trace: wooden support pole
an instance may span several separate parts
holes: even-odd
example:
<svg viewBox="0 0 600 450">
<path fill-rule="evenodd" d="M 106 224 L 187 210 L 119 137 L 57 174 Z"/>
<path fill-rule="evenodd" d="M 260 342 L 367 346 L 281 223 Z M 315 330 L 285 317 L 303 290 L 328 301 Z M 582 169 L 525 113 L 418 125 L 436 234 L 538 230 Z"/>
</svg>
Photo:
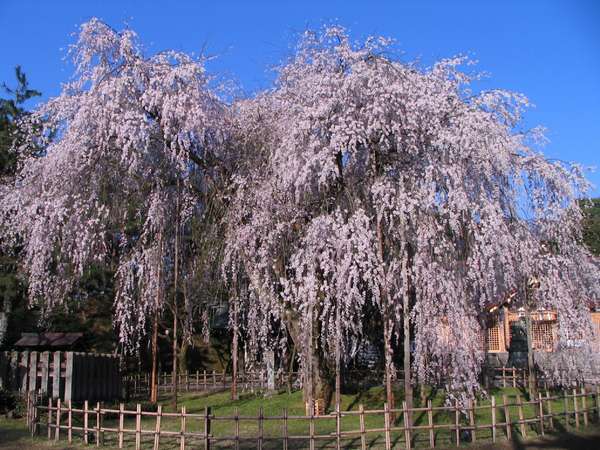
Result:
<svg viewBox="0 0 600 450">
<path fill-rule="evenodd" d="M 237 407 L 234 410 L 234 415 L 235 437 L 235 450 L 239 450 L 240 436 L 240 426 L 239 411 Z M 284 427 L 284 435 L 287 431 L 287 428 Z M 284 447 L 286 447 L 285 444 Z"/>
<path fill-rule="evenodd" d="M 405 449 L 410 450 L 412 447 L 412 436 L 411 423 L 412 425 L 411 417 L 412 413 L 411 409 L 407 406 L 407 402 L 403 401 L 402 405 L 403 413 L 404 426 L 405 444 Z M 389 405 L 386 404 L 388 411 L 387 418 L 386 441 L 386 446 L 389 445 L 387 448 L 391 449 L 391 436 L 390 432 L 391 424 L 391 417 L 389 409 Z"/>
<path fill-rule="evenodd" d="M 311 399 L 309 402 L 309 409 L 310 407 L 309 416 L 309 449 L 311 450 L 315 450 L 315 441 L 314 437 L 315 431 L 314 416 L 315 407 L 314 404 L 314 400 Z"/>
<path fill-rule="evenodd" d="M 565 421 L 565 428 L 569 428 L 570 426 L 570 421 L 568 405 L 568 391 L 565 391 L 563 394 L 564 413 Z"/>
<path fill-rule="evenodd" d="M 261 406 L 259 407 L 258 420 L 258 439 L 257 446 L 258 450 L 262 450 L 263 446 L 263 430 L 264 432 L 263 426 L 264 428 L 263 419 L 264 415 L 263 414 L 263 407 Z"/>
<path fill-rule="evenodd" d="M 283 450 L 288 450 L 289 445 L 288 434 L 288 412 L 287 408 L 284 408 L 283 411 Z"/>
<path fill-rule="evenodd" d="M 336 404 L 336 450 L 341 450 L 341 415 L 340 406 L 339 402 L 337 403 Z"/>
</svg>

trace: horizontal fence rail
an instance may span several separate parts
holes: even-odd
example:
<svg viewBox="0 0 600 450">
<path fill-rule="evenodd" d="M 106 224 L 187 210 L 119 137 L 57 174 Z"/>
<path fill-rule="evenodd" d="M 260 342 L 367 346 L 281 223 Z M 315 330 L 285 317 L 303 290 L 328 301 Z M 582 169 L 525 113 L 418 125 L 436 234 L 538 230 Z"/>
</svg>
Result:
<svg viewBox="0 0 600 450">
<path fill-rule="evenodd" d="M 495 442 L 500 439 L 510 439 L 518 435 L 522 438 L 543 435 L 550 430 L 578 428 L 600 419 L 600 391 L 597 387 L 593 392 L 583 388 L 557 394 L 539 393 L 536 398 L 526 399 L 519 395 L 513 396 L 502 395 L 500 400 L 493 396 L 479 402 L 471 401 L 466 405 L 459 404 L 434 406 L 429 400 L 425 406 L 408 409 L 404 401 L 400 409 L 390 409 L 386 403 L 382 409 L 366 409 L 360 404 L 357 410 L 342 410 L 337 406 L 334 412 L 318 416 L 292 414 L 285 408 L 278 415 L 268 414 L 261 408 L 256 415 L 241 415 L 236 408 L 232 415 L 218 415 L 207 407 L 201 412 L 189 413 L 184 406 L 178 412 L 165 412 L 161 405 L 154 411 L 143 411 L 140 403 L 133 409 L 126 409 L 124 404 L 111 408 L 104 407 L 102 403 L 74 405 L 71 401 L 65 403 L 51 398 L 44 405 L 32 395 L 28 396 L 28 424 L 33 435 L 45 433 L 50 440 L 66 439 L 70 445 L 76 438 L 87 444 L 116 446 L 120 448 L 202 448 L 206 450 L 213 448 L 281 448 L 285 449 L 302 448 L 399 448 L 430 447 L 454 445 L 459 446 L 464 442 L 488 441 Z"/>
</svg>

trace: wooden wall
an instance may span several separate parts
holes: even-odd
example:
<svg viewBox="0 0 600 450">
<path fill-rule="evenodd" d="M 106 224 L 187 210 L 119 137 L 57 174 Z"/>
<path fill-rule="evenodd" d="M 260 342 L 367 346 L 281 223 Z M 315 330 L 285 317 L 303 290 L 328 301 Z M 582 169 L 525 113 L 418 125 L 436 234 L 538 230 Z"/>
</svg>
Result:
<svg viewBox="0 0 600 450">
<path fill-rule="evenodd" d="M 53 352 L 21 351 L 0 352 L 0 386 L 14 391 L 24 392 L 33 391 L 64 401 L 103 400 L 111 400 L 121 397 L 121 381 L 118 358 L 114 355 L 59 351 Z"/>
</svg>

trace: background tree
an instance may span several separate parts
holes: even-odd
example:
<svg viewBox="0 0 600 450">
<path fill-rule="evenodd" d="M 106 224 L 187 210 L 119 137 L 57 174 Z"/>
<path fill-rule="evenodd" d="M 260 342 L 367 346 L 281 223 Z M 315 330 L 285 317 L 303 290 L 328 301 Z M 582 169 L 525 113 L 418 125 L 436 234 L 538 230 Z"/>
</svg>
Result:
<svg viewBox="0 0 600 450">
<path fill-rule="evenodd" d="M 25 108 L 25 104 L 29 99 L 42 95 L 38 91 L 30 89 L 26 76 L 21 67 L 17 65 L 15 72 L 17 83 L 17 87 L 13 89 L 3 83 L 2 88 L 9 98 L 0 98 L 0 183 L 7 183 L 16 176 L 19 153 L 17 149 L 21 146 L 23 138 L 20 126 L 20 121 L 30 113 Z M 0 250 L 0 347 L 19 336 L 7 336 L 10 317 L 14 307 L 19 303 L 23 308 L 23 288 L 18 276 L 18 265 L 13 253 L 19 249 Z M 24 314 L 19 314 L 19 319 L 23 319 Z"/>
</svg>

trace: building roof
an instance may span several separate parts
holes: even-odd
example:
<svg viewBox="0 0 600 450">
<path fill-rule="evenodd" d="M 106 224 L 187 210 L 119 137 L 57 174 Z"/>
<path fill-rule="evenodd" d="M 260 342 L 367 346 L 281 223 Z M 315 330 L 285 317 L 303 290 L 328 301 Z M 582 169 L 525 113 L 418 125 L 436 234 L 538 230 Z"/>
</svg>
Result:
<svg viewBox="0 0 600 450">
<path fill-rule="evenodd" d="M 16 347 L 68 347 L 73 345 L 83 337 L 83 333 L 47 332 L 49 333 L 21 333 L 21 338 L 13 345 Z"/>
</svg>

